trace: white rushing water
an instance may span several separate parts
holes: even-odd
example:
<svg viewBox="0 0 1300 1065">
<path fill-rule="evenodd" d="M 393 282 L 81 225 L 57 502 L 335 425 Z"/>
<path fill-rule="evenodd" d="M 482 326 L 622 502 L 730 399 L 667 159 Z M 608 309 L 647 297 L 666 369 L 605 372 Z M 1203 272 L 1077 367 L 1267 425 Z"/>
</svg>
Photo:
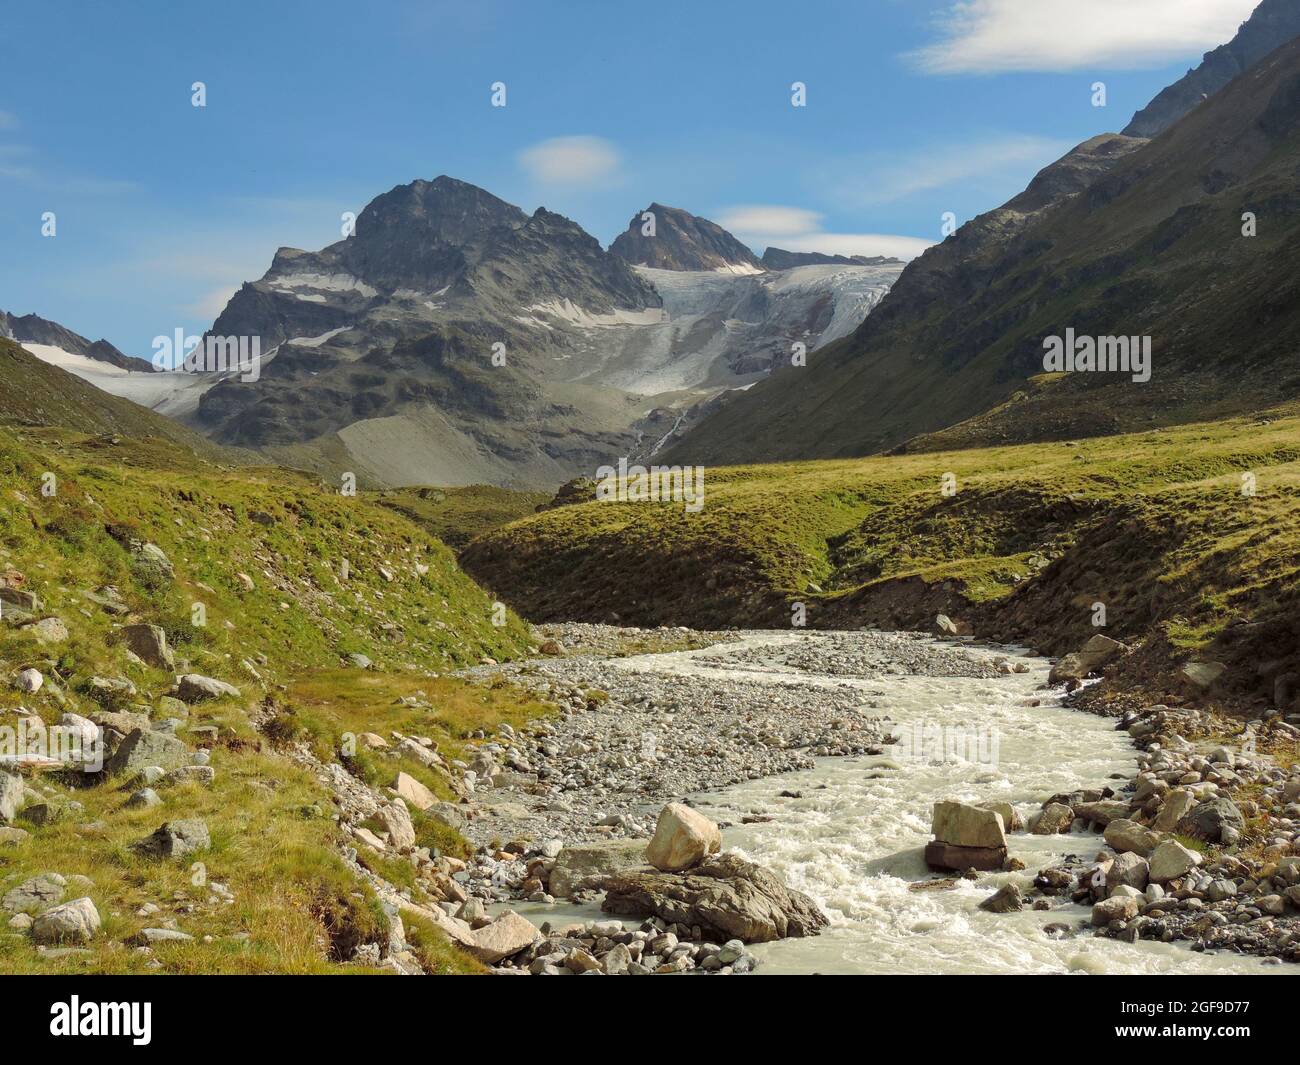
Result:
<svg viewBox="0 0 1300 1065">
<path fill-rule="evenodd" d="M 1043 933 L 1043 926 L 1058 921 L 1074 927 L 1091 912 L 1064 899 L 1052 899 L 1052 909 L 999 915 L 978 910 L 978 903 L 1011 878 L 1027 887 L 1037 870 L 1067 852 L 1091 859 L 1103 843 L 1093 832 L 1058 836 L 1008 835 L 1010 853 L 1026 863 L 1024 872 L 986 874 L 946 891 L 912 891 L 908 884 L 929 877 L 921 852 L 929 838 L 933 803 L 943 799 L 1008 801 L 1026 817 L 1053 793 L 1104 785 L 1112 774 L 1133 772 L 1136 754 L 1126 734 L 1114 731 L 1114 722 L 1062 707 L 1052 693 L 1041 690 L 1048 669 L 1044 658 L 1009 656 L 1028 665 L 1030 672 L 987 679 L 893 675 L 864 678 L 821 675 L 791 668 L 726 662 L 727 654 L 762 645 L 787 645 L 816 633 L 766 634 L 696 652 L 639 656 L 618 661 L 618 668 L 674 673 L 688 686 L 692 676 L 733 676 L 777 685 L 790 682 L 862 689 L 866 714 L 891 717 L 909 735 L 914 724 L 946 730 L 996 728 L 996 760 L 991 764 L 907 757 L 905 749 L 888 748 L 886 757 L 824 758 L 812 770 L 749 782 L 692 798 L 705 814 L 732 825 L 723 832 L 724 848 L 736 848 L 818 902 L 832 921 L 820 936 L 755 946 L 759 973 L 1290 973 L 1295 969 L 1226 953 L 1196 953 L 1183 946 L 1145 941 L 1134 944 L 1082 935 L 1058 940 Z M 740 824 L 745 815 L 771 815 L 769 823 Z M 781 791 L 800 791 L 801 798 L 781 798 Z"/>
</svg>

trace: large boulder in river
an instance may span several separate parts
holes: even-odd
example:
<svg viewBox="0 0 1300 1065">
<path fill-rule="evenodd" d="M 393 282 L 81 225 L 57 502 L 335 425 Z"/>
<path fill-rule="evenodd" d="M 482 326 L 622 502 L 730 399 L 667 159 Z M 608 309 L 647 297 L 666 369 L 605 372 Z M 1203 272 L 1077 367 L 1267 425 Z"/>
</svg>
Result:
<svg viewBox="0 0 1300 1065">
<path fill-rule="evenodd" d="M 935 837 L 925 848 L 925 861 L 930 868 L 938 870 L 965 870 L 971 868 L 982 870 L 1000 869 L 1007 858 L 1004 822 L 1000 813 L 991 809 L 950 800 L 936 802 L 933 811 L 932 830 Z"/>
<path fill-rule="evenodd" d="M 576 891 L 590 887 L 599 887 L 607 877 L 647 868 L 645 862 L 646 841 L 642 839 L 623 839 L 565 846 L 557 856 L 549 877 L 548 886 L 549 893 L 558 898 L 568 898 Z"/>
<path fill-rule="evenodd" d="M 1039 813 L 1030 818 L 1030 833 L 1036 835 L 1051 835 L 1069 832 L 1076 817 L 1071 806 L 1062 803 L 1048 802 Z"/>
<path fill-rule="evenodd" d="M 605 882 L 606 896 L 601 908 L 612 914 L 653 917 L 688 927 L 699 926 L 705 937 L 722 943 L 735 938 L 747 943 L 816 935 L 828 920 L 814 902 L 804 894 L 788 889 L 776 876 L 761 867 L 729 852 L 706 860 L 686 873 L 634 872 L 613 876 Z"/>
<path fill-rule="evenodd" d="M 661 810 L 653 837 L 646 849 L 645 856 L 649 864 L 662 871 L 679 872 L 693 867 L 710 854 L 718 853 L 721 849 L 721 837 L 719 827 L 706 817 L 685 804 L 669 803 Z"/>
<path fill-rule="evenodd" d="M 1130 811 L 1129 802 L 1117 800 L 1100 800 L 1093 802 L 1087 802 L 1076 804 L 1073 808 L 1076 816 L 1103 827 L 1107 826 L 1111 821 L 1128 817 Z"/>
<path fill-rule="evenodd" d="M 991 809 L 950 800 L 936 802 L 933 809 L 932 830 L 935 840 L 956 846 L 993 848 L 1006 846 L 1005 827 L 1001 813 Z"/>
<path fill-rule="evenodd" d="M 1098 633 L 1090 638 L 1079 651 L 1065 656 L 1053 666 L 1048 679 L 1049 684 L 1056 684 L 1071 680 L 1081 680 L 1100 669 L 1116 657 L 1125 652 L 1127 648 L 1124 644 Z"/>
</svg>

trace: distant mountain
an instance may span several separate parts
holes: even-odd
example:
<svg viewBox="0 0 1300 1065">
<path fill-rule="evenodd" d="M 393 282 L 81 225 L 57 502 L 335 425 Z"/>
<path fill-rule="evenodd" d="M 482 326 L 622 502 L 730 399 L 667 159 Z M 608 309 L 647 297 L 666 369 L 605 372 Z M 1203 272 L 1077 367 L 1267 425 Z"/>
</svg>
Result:
<svg viewBox="0 0 1300 1065">
<path fill-rule="evenodd" d="M 626 230 L 615 239 L 610 248 L 612 254 L 629 263 L 665 270 L 690 271 L 711 271 L 742 274 L 760 273 L 764 267 L 751 250 L 720 226 L 683 210 L 652 203 L 649 207 L 633 216 Z M 652 235 L 644 232 L 652 222 L 654 229 Z"/>
<path fill-rule="evenodd" d="M 48 348 L 54 348 L 66 353 L 134 372 L 154 372 L 155 368 L 149 361 L 125 355 L 104 338 L 93 342 L 57 323 L 32 314 L 16 316 L 0 310 L 0 336 L 26 344 L 33 344 Z"/>
<path fill-rule="evenodd" d="M 601 245 L 575 223 L 542 208 L 530 215 L 468 183 L 441 177 L 397 187 L 375 199 L 357 218 L 355 233 L 318 252 L 281 248 L 263 278 L 243 285 L 213 324 L 209 336 L 258 338 L 263 358 L 258 382 L 175 374 L 178 392 L 149 404 L 176 414 L 222 443 L 258 449 L 275 459 L 332 473 L 347 471 L 386 484 L 554 486 L 619 458 L 651 454 L 676 438 L 711 398 L 758 381 L 802 345 L 807 351 L 852 332 L 887 291 L 901 265 L 821 265 L 766 271 L 724 231 L 686 213 L 658 208 L 657 233 L 675 247 L 674 263 L 715 263 L 695 270 L 637 265 Z"/>
<path fill-rule="evenodd" d="M 816 252 L 794 252 L 769 246 L 761 258 L 762 265 L 768 269 L 781 270 L 807 265 L 858 265 L 862 266 L 903 265 L 902 260 L 886 256 L 866 256 L 860 255 L 848 256 L 828 254 Z"/>
<path fill-rule="evenodd" d="M 1300 35 L 1300 0 L 1263 0 L 1243 24 L 1233 40 L 1205 54 L 1201 64 L 1158 94 L 1148 106 L 1138 112 L 1123 132 L 1127 136 L 1150 138 L 1156 136 L 1271 52 Z"/>
<path fill-rule="evenodd" d="M 1153 141 L 1110 134 L 1092 139 L 1040 173 L 1028 189 L 1003 207 L 973 220 L 910 264 L 880 306 L 850 338 L 825 348 L 805 369 L 787 369 L 728 401 L 667 454 L 670 460 L 727 463 L 864 454 L 906 444 L 914 449 L 1065 438 L 1119 432 L 1257 409 L 1300 394 L 1295 358 L 1300 333 L 1300 40 L 1276 50 Z M 1094 337 L 1150 337 L 1153 351 L 1151 379 L 1143 384 L 1122 373 L 1044 373 L 1044 340 L 1067 332 Z M 1258 235 L 1243 234 L 1250 214 Z"/>
</svg>

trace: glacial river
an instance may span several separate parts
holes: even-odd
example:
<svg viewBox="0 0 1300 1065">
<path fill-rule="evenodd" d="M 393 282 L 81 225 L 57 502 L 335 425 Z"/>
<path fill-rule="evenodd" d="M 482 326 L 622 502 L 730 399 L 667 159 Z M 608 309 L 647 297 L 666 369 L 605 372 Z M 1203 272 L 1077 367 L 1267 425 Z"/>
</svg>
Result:
<svg viewBox="0 0 1300 1065">
<path fill-rule="evenodd" d="M 922 859 L 936 799 L 1006 800 L 1027 817 L 1049 794 L 1105 784 L 1112 774 L 1134 770 L 1136 754 L 1126 734 L 1114 731 L 1114 722 L 1063 707 L 1039 686 L 1046 680 L 1046 659 L 1011 655 L 1030 671 L 988 679 L 891 675 L 857 679 L 726 660 L 728 652 L 758 643 L 817 638 L 813 633 L 768 634 L 701 651 L 621 659 L 622 669 L 668 671 L 681 676 L 727 673 L 776 685 L 793 682 L 860 686 L 878 715 L 888 714 L 901 732 L 914 737 L 914 724 L 951 735 L 992 726 L 998 733 L 995 759 L 988 743 L 967 748 L 975 762 L 926 757 L 933 752 L 890 748 L 886 757 L 823 758 L 813 770 L 755 781 L 693 797 L 701 811 L 726 824 L 723 847 L 735 847 L 820 903 L 832 922 L 819 936 L 754 946 L 760 973 L 1295 973 L 1296 966 L 1274 965 L 1228 953 L 1196 953 L 1183 946 L 1146 941 L 1130 944 L 1082 935 L 1057 940 L 1043 933 L 1044 925 L 1060 921 L 1075 927 L 1090 910 L 1055 899 L 1051 910 L 997 915 L 978 910 L 978 903 L 1011 877 L 1027 886 L 1035 871 L 1066 852 L 1090 859 L 1102 843 L 1092 832 L 1056 836 L 1008 835 L 1010 853 L 1026 863 L 1024 872 L 987 874 L 947 891 L 912 891 L 908 885 L 929 875 Z M 745 815 L 771 815 L 770 823 L 740 824 Z M 780 797 L 782 790 L 802 793 L 800 798 Z"/>
</svg>

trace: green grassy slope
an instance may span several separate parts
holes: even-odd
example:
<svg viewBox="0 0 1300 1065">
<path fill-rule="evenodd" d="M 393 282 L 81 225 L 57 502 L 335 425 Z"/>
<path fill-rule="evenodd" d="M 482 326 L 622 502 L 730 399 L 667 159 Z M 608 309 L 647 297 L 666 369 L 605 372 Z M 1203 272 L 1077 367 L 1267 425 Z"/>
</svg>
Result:
<svg viewBox="0 0 1300 1065">
<path fill-rule="evenodd" d="M 1106 603 L 1107 634 L 1122 639 L 1159 638 L 1176 654 L 1206 653 L 1240 664 L 1222 682 L 1245 700 L 1268 694 L 1274 678 L 1300 666 L 1295 578 L 1300 557 L 1300 415 L 1292 408 L 1254 417 L 1093 440 L 863 459 L 708 469 L 704 509 L 689 515 L 680 504 L 589 502 L 552 509 L 478 538 L 461 556 L 465 567 L 533 620 L 619 618 L 629 623 L 745 627 L 790 625 L 793 603 L 806 603 L 808 626 L 927 626 L 940 611 L 986 635 L 1022 641 L 1056 653 L 1073 649 L 1093 634 L 1092 604 Z M 1254 474 L 1256 495 L 1242 495 L 1243 474 Z M 955 478 L 956 493 L 944 495 L 946 474 Z M 1230 625 L 1238 617 L 1251 620 L 1251 629 Z"/>
<path fill-rule="evenodd" d="M 1295 180 L 1300 160 L 1300 39 L 1278 50 L 1155 139 L 1097 138 L 1043 172 L 1024 195 L 975 220 L 910 264 L 886 298 L 854 335 L 817 353 L 806 368 L 788 368 L 727 403 L 667 454 L 668 461 L 712 464 L 860 455 L 912 442 L 911 449 L 961 447 L 1108 434 L 1240 413 L 1300 395 L 1293 357 L 1300 342 L 1300 199 Z M 1088 335 L 1150 335 L 1154 347 L 1152 379 L 1140 384 L 1121 374 L 1078 373 L 1031 381 L 1043 373 L 1043 338 L 1071 328 Z M 1256 215 L 1257 236 L 1242 236 L 1244 212 Z"/>
<path fill-rule="evenodd" d="M 410 518 L 456 551 L 460 549 L 476 536 L 536 511 L 537 507 L 550 501 L 552 493 L 519 491 L 487 485 L 472 485 L 461 487 L 421 487 L 384 491 L 378 495 L 379 502 Z"/>
<path fill-rule="evenodd" d="M 117 630 L 130 621 L 163 626 L 177 657 L 176 672 L 196 672 L 235 684 L 241 696 L 193 705 L 176 734 L 192 748 L 209 747 L 215 782 L 168 787 L 161 808 L 127 809 L 127 781 L 50 773 L 31 781 L 65 815 L 42 825 L 19 818 L 29 837 L 15 844 L 0 840 L 0 894 L 25 878 L 50 870 L 90 879 L 77 890 L 93 898 L 106 924 L 86 955 L 42 956 L 23 933 L 0 937 L 0 972 L 322 972 L 336 970 L 354 944 L 386 937 L 387 918 L 338 854 L 347 837 L 330 815 L 335 807 L 325 785 L 290 759 L 280 743 L 301 739 L 325 759 L 338 759 L 345 732 L 405 729 L 458 751 L 472 730 L 544 712 L 506 688 L 491 692 L 432 673 L 525 650 L 529 632 L 516 616 L 494 626 L 492 600 L 459 570 L 450 550 L 413 522 L 367 496 L 346 497 L 306 476 L 275 469 L 218 466 L 172 444 L 37 428 L 0 430 L 0 578 L 42 601 L 28 617 L 6 602 L 0 630 L 0 725 L 13 727 L 26 714 L 54 724 L 66 710 L 93 716 L 106 701 L 91 682 L 97 677 L 129 681 L 135 690 L 107 699 L 111 709 L 146 714 L 156 723 L 178 711 L 162 701 L 174 674 L 130 658 Z M 189 862 L 145 861 L 129 848 L 164 820 L 203 817 L 212 833 L 212 851 L 204 853 L 205 877 L 229 887 L 236 901 L 228 906 L 193 880 Z M 374 786 L 387 786 L 400 768 L 447 796 L 446 783 L 406 757 L 354 760 L 353 770 Z M 429 970 L 472 971 L 478 968 L 429 929 L 406 922 Z M 170 919 L 196 938 L 139 954 L 128 948 L 138 930 Z M 454 855 L 465 846 L 452 831 L 416 814 L 420 841 Z M 364 854 L 374 870 L 423 897 L 412 865 Z M 114 617 L 86 595 L 106 585 L 118 589 L 128 612 Z M 17 691 L 12 678 L 28 666 L 42 671 L 47 683 L 34 695 Z M 157 544 L 174 570 L 142 564 L 132 542 Z M 60 618 L 68 636 L 43 642 L 31 621 Z M 376 670 L 343 668 L 351 653 L 367 654 Z M 271 714 L 278 728 L 268 735 L 253 726 L 257 712 Z M 417 706 L 394 706 L 394 700 L 420 690 L 429 696 Z M 137 912 L 146 903 L 162 906 L 157 914 Z"/>
<path fill-rule="evenodd" d="M 92 434 L 119 434 L 139 440 L 150 440 L 191 451 L 212 459 L 221 458 L 228 462 L 240 461 L 244 453 L 237 450 L 221 449 L 198 434 L 165 417 L 129 401 L 106 393 L 75 376 L 40 360 L 13 341 L 0 337 L 0 425 L 56 426 Z"/>
</svg>

